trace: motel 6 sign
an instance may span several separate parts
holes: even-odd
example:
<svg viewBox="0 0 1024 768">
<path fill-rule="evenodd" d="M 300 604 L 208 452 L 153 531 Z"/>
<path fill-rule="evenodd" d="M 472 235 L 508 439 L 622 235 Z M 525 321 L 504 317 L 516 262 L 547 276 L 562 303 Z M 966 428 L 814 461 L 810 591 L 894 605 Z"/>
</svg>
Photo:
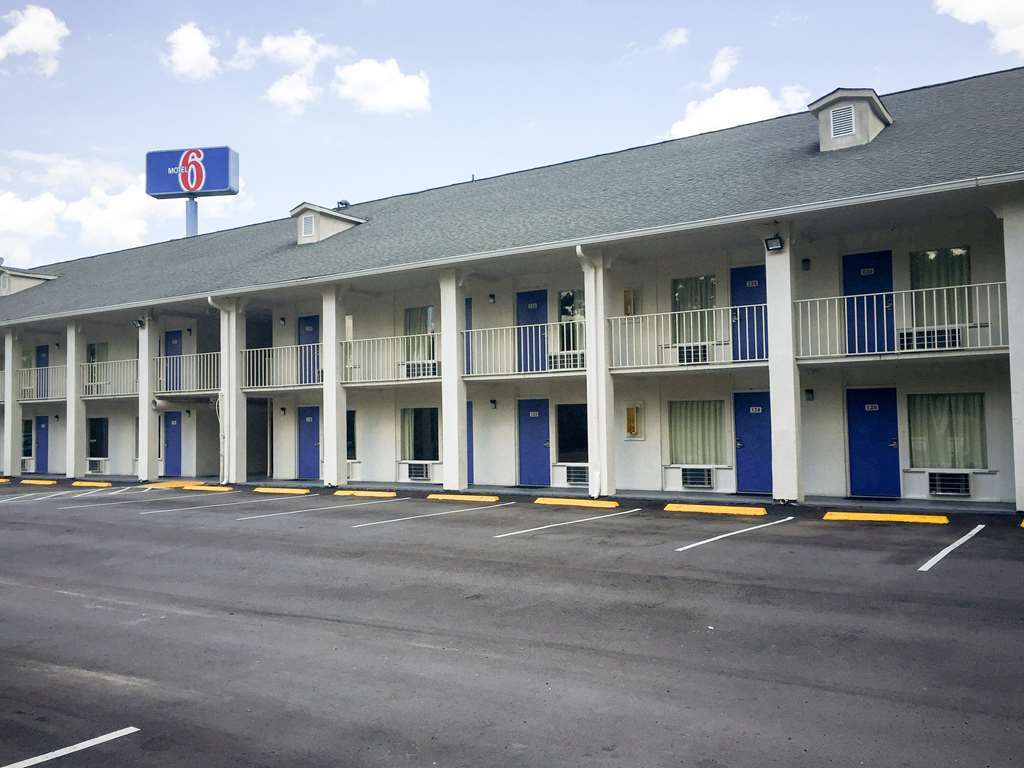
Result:
<svg viewBox="0 0 1024 768">
<path fill-rule="evenodd" d="M 192 148 L 148 152 L 146 156 L 146 193 L 156 198 L 193 198 L 201 196 L 233 195 L 238 193 L 238 154 L 227 146 L 220 147 Z"/>
</svg>

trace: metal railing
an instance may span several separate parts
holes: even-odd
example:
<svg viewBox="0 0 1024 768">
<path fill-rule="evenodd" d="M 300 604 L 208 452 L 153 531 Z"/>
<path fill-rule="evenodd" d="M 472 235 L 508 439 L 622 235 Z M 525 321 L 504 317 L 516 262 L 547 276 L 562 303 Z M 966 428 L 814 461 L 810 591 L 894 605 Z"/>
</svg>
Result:
<svg viewBox="0 0 1024 768">
<path fill-rule="evenodd" d="M 585 367 L 585 320 L 574 320 L 565 322 L 475 329 L 463 331 L 464 359 L 464 375 L 507 375 L 582 371 Z"/>
<path fill-rule="evenodd" d="M 98 397 L 129 396 L 138 394 L 138 359 L 133 359 L 124 360 L 84 363 L 80 365 L 81 380 L 80 387 L 80 395 L 85 398 Z"/>
<path fill-rule="evenodd" d="M 341 369 L 341 380 L 346 383 L 379 382 L 395 382 L 439 378 L 441 374 L 439 333 L 420 334 L 341 341 L 342 364 Z"/>
<path fill-rule="evenodd" d="M 21 369 L 16 370 L 15 389 L 19 400 L 53 400 L 66 398 L 66 369 L 64 365 Z"/>
<path fill-rule="evenodd" d="M 155 392 L 159 394 L 180 393 L 201 393 L 218 391 L 220 384 L 220 352 L 206 352 L 173 356 L 159 356 L 153 359 Z"/>
<path fill-rule="evenodd" d="M 252 389 L 294 388 L 320 386 L 323 380 L 321 364 L 321 343 L 249 349 L 242 350 L 242 387 Z"/>
<path fill-rule="evenodd" d="M 1006 291 L 1006 282 L 980 284 L 801 300 L 794 301 L 797 358 L 806 358 L 994 349 L 1008 346 Z"/>
<path fill-rule="evenodd" d="M 750 305 L 609 318 L 610 350 L 610 367 L 614 369 L 668 367 L 758 361 L 766 360 L 768 352 L 767 306 L 763 304 Z"/>
</svg>

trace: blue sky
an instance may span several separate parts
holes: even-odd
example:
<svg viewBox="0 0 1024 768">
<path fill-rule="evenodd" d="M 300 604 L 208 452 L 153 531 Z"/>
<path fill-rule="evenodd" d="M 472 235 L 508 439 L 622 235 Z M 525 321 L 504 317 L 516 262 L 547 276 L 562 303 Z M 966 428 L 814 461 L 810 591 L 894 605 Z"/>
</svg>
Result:
<svg viewBox="0 0 1024 768">
<path fill-rule="evenodd" d="M 322 3 L 41 1 L 37 6 L 0 1 L 0 87 L 6 107 L 0 115 L 0 254 L 10 266 L 41 264 L 182 235 L 183 202 L 153 200 L 143 195 L 141 177 L 146 150 L 227 144 L 239 150 L 243 191 L 236 197 L 201 201 L 200 232 L 283 216 L 303 199 L 327 205 L 343 198 L 355 202 L 598 153 L 802 109 L 810 99 L 840 86 L 871 86 L 883 93 L 1024 64 L 1024 3 L 1020 0 L 861 0 L 857 3 L 703 0 L 688 2 L 406 2 L 379 0 Z"/>
</svg>

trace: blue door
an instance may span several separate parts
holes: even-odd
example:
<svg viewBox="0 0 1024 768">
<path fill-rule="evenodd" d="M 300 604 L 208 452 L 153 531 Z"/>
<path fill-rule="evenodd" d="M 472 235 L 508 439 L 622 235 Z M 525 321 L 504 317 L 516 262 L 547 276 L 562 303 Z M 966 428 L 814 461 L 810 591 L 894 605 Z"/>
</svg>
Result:
<svg viewBox="0 0 1024 768">
<path fill-rule="evenodd" d="M 872 389 L 850 389 L 846 391 L 850 473 L 850 496 L 877 497 L 900 497 L 900 462 L 898 442 L 897 390 L 890 388 Z"/>
<path fill-rule="evenodd" d="M 298 471 L 297 475 L 299 479 L 318 479 L 320 475 L 320 419 L 318 406 L 306 406 L 297 408 L 298 428 Z"/>
<path fill-rule="evenodd" d="M 736 446 L 737 491 L 741 493 L 772 493 L 771 413 L 769 392 L 744 392 L 734 394 Z"/>
<path fill-rule="evenodd" d="M 547 399 L 518 400 L 518 439 L 519 485 L 530 486 L 550 486 L 549 404 Z"/>
<path fill-rule="evenodd" d="M 165 331 L 164 344 L 164 354 L 166 358 L 165 363 L 165 379 L 167 390 L 181 390 L 181 376 L 182 334 L 181 330 Z"/>
<path fill-rule="evenodd" d="M 181 411 L 169 411 L 164 413 L 164 476 L 175 477 L 181 475 Z"/>
<path fill-rule="evenodd" d="M 299 347 L 299 384 L 313 384 L 320 383 L 320 355 L 318 347 Z M 320 319 L 318 315 L 298 317 L 298 329 L 297 344 L 302 345 L 311 345 L 320 343 Z M 315 477 L 320 475 L 318 470 Z"/>
<path fill-rule="evenodd" d="M 48 385 L 49 383 L 49 373 L 48 369 L 49 361 L 49 349 L 48 345 L 38 345 L 35 351 L 35 365 L 38 370 L 36 372 L 36 398 L 45 398 L 49 397 Z"/>
<path fill-rule="evenodd" d="M 547 309 L 547 290 L 537 290 L 517 293 L 516 317 L 517 349 L 517 371 L 522 372 L 542 371 L 547 369 L 547 341 L 546 337 Z"/>
<path fill-rule="evenodd" d="M 469 484 L 474 484 L 474 438 L 473 415 L 473 401 L 467 401 L 467 480 Z"/>
<path fill-rule="evenodd" d="M 845 296 L 854 297 L 845 300 L 846 308 L 847 354 L 857 354 L 890 352 L 895 350 L 892 263 L 891 250 L 847 255 L 843 259 L 843 290 Z"/>
<path fill-rule="evenodd" d="M 730 276 L 730 290 L 732 333 L 732 348 L 733 360 L 751 360 L 766 359 L 767 355 L 766 278 L 765 265 L 752 266 L 732 268 Z"/>
<path fill-rule="evenodd" d="M 35 433 L 35 472 L 40 473 L 48 473 L 48 416 L 36 416 Z"/>
</svg>

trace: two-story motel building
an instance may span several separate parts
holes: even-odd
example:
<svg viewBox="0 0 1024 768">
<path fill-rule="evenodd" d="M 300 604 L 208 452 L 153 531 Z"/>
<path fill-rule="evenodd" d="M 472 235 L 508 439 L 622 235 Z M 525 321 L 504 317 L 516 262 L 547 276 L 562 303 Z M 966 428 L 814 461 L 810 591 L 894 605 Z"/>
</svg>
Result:
<svg viewBox="0 0 1024 768">
<path fill-rule="evenodd" d="M 331 485 L 424 482 L 459 490 L 471 485 L 586 487 L 593 496 L 628 490 L 694 494 L 764 494 L 789 501 L 812 497 L 946 498 L 1024 504 L 1024 68 L 879 97 L 871 89 L 838 89 L 811 104 L 807 112 L 679 140 L 353 205 L 298 205 L 288 218 L 25 270 L 0 267 L 0 332 L 4 333 L 2 467 L 8 475 L 219 476 L 226 481 L 301 479 Z"/>
</svg>

